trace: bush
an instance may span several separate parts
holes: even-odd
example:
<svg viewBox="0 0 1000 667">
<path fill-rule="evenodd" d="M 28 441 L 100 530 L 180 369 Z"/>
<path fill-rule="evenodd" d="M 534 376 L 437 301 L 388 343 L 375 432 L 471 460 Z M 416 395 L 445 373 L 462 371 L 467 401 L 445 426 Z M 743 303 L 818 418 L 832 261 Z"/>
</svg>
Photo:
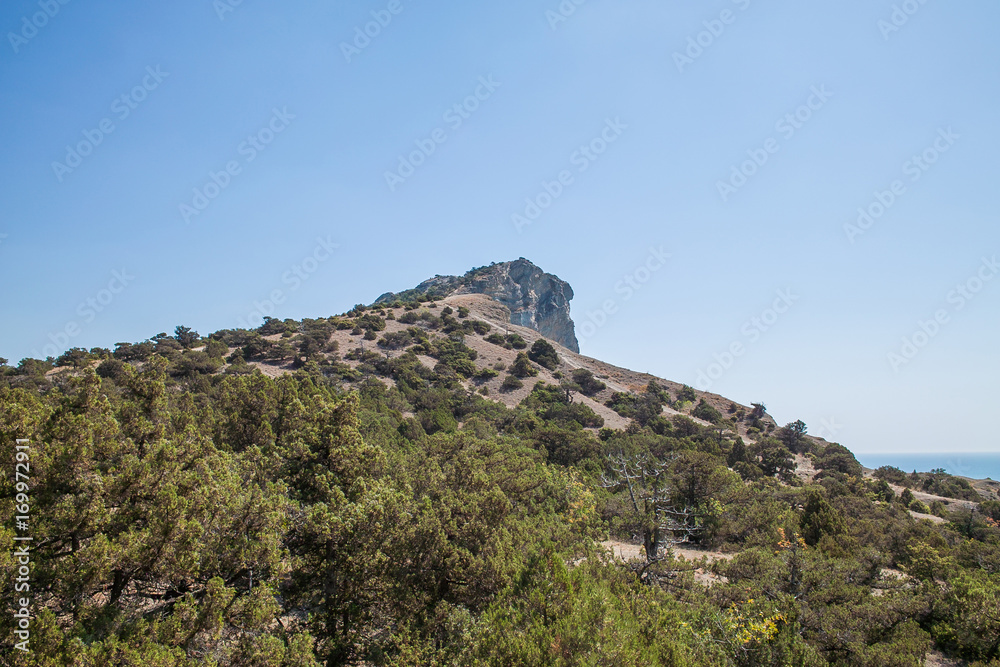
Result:
<svg viewBox="0 0 1000 667">
<path fill-rule="evenodd" d="M 600 428 L 604 426 L 604 419 L 593 411 L 590 407 L 581 403 L 572 403 L 568 404 L 555 404 L 549 407 L 542 415 L 544 419 L 559 423 L 574 422 L 583 427 Z"/>
<path fill-rule="evenodd" d="M 113 354 L 114 357 L 123 361 L 146 361 L 154 352 L 155 347 L 153 343 L 149 341 L 143 342 L 134 344 L 126 343 L 118 343 Z"/>
<path fill-rule="evenodd" d="M 826 501 L 818 491 L 812 491 L 806 503 L 801 520 L 802 536 L 810 546 L 815 546 L 824 535 L 837 535 L 845 532 L 845 525 L 841 514 Z"/>
<path fill-rule="evenodd" d="M 929 507 L 930 513 L 941 518 L 947 518 L 948 514 L 947 506 L 943 502 L 939 500 L 934 500 Z"/>
<path fill-rule="evenodd" d="M 506 341 L 510 344 L 513 349 L 521 350 L 527 348 L 527 343 L 519 334 L 511 333 L 506 336 Z"/>
<path fill-rule="evenodd" d="M 474 376 L 476 380 L 486 381 L 498 376 L 500 374 L 496 371 L 488 367 L 484 367 L 476 372 Z"/>
<path fill-rule="evenodd" d="M 845 447 L 836 443 L 830 443 L 817 458 L 815 465 L 825 476 L 831 473 L 859 477 L 863 474 L 863 468 L 850 451 Z"/>
<path fill-rule="evenodd" d="M 746 481 L 755 481 L 762 478 L 764 474 L 760 467 L 747 461 L 739 460 L 732 466 L 734 471 L 740 475 L 740 477 Z"/>
<path fill-rule="evenodd" d="M 691 386 L 684 385 L 681 390 L 678 394 L 677 400 L 683 402 L 694 402 L 698 397 L 696 392 Z"/>
<path fill-rule="evenodd" d="M 487 323 L 480 320 L 472 320 L 463 323 L 463 329 L 467 331 L 471 329 L 474 333 L 484 336 L 490 332 L 491 326 Z"/>
<path fill-rule="evenodd" d="M 255 330 L 262 336 L 266 336 L 278 334 L 282 334 L 290 330 L 290 321 L 285 322 L 269 316 L 265 316 L 263 324 Z"/>
<path fill-rule="evenodd" d="M 224 362 L 221 358 L 214 358 L 210 357 L 203 351 L 196 352 L 188 350 L 177 358 L 176 362 L 172 363 L 169 369 L 169 373 L 173 376 L 178 377 L 192 377 L 202 374 L 211 374 L 219 370 L 222 366 Z"/>
<path fill-rule="evenodd" d="M 713 424 L 719 424 L 724 421 L 724 416 L 716 409 L 710 405 L 702 398 L 698 405 L 691 414 L 695 417 Z"/>
<path fill-rule="evenodd" d="M 548 341 L 540 338 L 534 342 L 528 353 L 529 359 L 549 370 L 555 370 L 558 366 L 560 361 L 555 349 Z"/>
<path fill-rule="evenodd" d="M 805 438 L 807 431 L 806 425 L 802 420 L 787 424 L 777 431 L 777 436 L 792 453 L 805 453 L 808 449 L 808 442 Z"/>
<path fill-rule="evenodd" d="M 99 377 L 105 378 L 109 378 L 113 380 L 118 380 L 124 371 L 125 363 L 118 359 L 112 358 L 104 361 L 96 367 L 96 372 Z"/>
<path fill-rule="evenodd" d="M 55 362 L 56 366 L 70 366 L 75 368 L 79 368 L 85 365 L 89 359 L 89 354 L 82 348 L 77 347 L 69 350 L 57 358 Z"/>
<path fill-rule="evenodd" d="M 511 368 L 510 373 L 519 378 L 524 378 L 537 376 L 538 372 L 531 364 L 527 355 L 523 351 L 517 355 L 517 357 Z"/>
<path fill-rule="evenodd" d="M 175 334 L 174 338 L 180 343 L 182 347 L 187 348 L 193 347 L 200 339 L 199 333 L 185 326 L 177 326 L 175 329 Z"/>
<path fill-rule="evenodd" d="M 500 389 L 504 392 L 508 392 L 520 389 L 523 385 L 522 381 L 513 375 L 507 375 L 501 385 Z"/>
<path fill-rule="evenodd" d="M 424 431 L 429 435 L 439 432 L 454 432 L 457 428 L 457 422 L 451 412 L 442 406 L 421 415 L 420 423 Z"/>
<path fill-rule="evenodd" d="M 910 485 L 909 477 L 901 470 L 892 466 L 883 466 L 873 471 L 876 478 L 884 480 L 889 483 L 905 487 Z"/>
<path fill-rule="evenodd" d="M 586 369 L 575 369 L 572 373 L 572 380 L 579 388 L 579 392 L 587 396 L 591 397 L 606 389 L 606 385 L 602 382 L 594 377 L 593 373 Z"/>
<path fill-rule="evenodd" d="M 228 353 L 229 346 L 225 342 L 213 338 L 207 342 L 204 351 L 209 357 L 216 358 L 221 358 Z"/>
<path fill-rule="evenodd" d="M 377 315 L 370 313 L 360 317 L 356 320 L 356 324 L 365 330 L 375 332 L 385 330 L 386 326 L 385 320 Z"/>
<path fill-rule="evenodd" d="M 394 350 L 403 349 L 413 344 L 414 341 L 409 333 L 404 331 L 387 333 L 378 341 L 378 346 L 385 349 Z"/>
</svg>

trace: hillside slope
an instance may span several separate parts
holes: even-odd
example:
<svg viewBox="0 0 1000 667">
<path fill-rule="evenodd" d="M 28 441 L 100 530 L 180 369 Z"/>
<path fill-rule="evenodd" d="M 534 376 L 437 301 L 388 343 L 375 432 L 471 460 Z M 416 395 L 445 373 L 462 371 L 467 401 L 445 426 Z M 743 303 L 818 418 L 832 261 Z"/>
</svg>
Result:
<svg viewBox="0 0 1000 667">
<path fill-rule="evenodd" d="M 141 341 L 0 367 L 0 434 L 28 481 L 1 475 L 0 576 L 29 584 L 0 590 L 0 604 L 26 619 L 27 631 L 6 623 L 0 633 L 0 661 L 7 663 L 28 631 L 33 653 L 15 664 L 58 666 L 122 665 L 262 667 L 605 664 L 749 667 L 959 664 L 994 667 L 1000 657 L 1000 506 L 996 489 L 938 472 L 866 471 L 846 447 L 811 437 L 801 421 L 779 427 L 759 403 L 751 406 L 582 355 L 516 319 L 504 301 L 451 284 L 446 293 L 405 293 L 338 315 L 298 321 L 268 319 L 256 330 L 222 330 L 205 337 L 185 327 Z M 11 557 L 17 539 L 31 538 L 29 564 Z"/>
</svg>

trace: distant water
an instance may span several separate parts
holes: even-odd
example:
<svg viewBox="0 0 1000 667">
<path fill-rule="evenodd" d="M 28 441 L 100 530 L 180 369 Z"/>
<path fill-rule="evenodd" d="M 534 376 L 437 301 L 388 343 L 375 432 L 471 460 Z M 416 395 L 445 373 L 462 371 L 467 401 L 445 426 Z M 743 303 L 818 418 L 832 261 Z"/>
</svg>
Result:
<svg viewBox="0 0 1000 667">
<path fill-rule="evenodd" d="M 887 465 L 896 467 L 906 472 L 928 472 L 933 469 L 942 468 L 950 474 L 977 479 L 987 479 L 1000 480 L 1000 453 L 966 453 L 944 452 L 946 453 L 924 454 L 890 453 L 882 454 L 856 454 L 857 459 L 867 468 L 876 468 Z"/>
</svg>

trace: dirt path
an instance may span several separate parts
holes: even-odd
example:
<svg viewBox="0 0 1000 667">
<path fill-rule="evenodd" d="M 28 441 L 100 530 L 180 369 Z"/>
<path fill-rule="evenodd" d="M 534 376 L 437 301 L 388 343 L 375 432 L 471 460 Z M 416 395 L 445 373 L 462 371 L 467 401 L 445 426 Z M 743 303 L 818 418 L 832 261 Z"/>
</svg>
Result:
<svg viewBox="0 0 1000 667">
<path fill-rule="evenodd" d="M 721 552 L 693 548 L 675 547 L 672 550 L 676 557 L 682 557 L 686 560 L 698 560 L 704 557 L 710 562 L 718 560 L 731 560 L 735 555 Z M 614 556 L 623 560 L 628 560 L 641 557 L 642 545 L 613 540 L 601 542 L 601 546 L 611 550 Z"/>
<path fill-rule="evenodd" d="M 720 560 L 730 560 L 734 555 L 720 552 L 690 548 L 674 547 L 672 551 L 675 558 L 679 560 L 690 561 L 698 561 L 704 558 L 710 563 Z M 611 550 L 614 558 L 623 561 L 627 561 L 641 558 L 642 546 L 610 539 L 600 544 L 605 548 Z M 714 574 L 703 567 L 699 567 L 693 570 L 695 581 L 706 586 L 710 586 L 716 583 L 725 583 L 727 579 Z"/>
<path fill-rule="evenodd" d="M 925 667 L 960 667 L 966 663 L 947 658 L 944 654 L 937 650 L 932 650 L 926 655 L 925 662 Z"/>
<path fill-rule="evenodd" d="M 926 493 L 912 489 L 910 490 L 914 498 L 920 500 L 926 504 L 936 501 L 941 501 L 951 509 L 958 507 L 966 509 L 974 509 L 980 506 L 978 502 L 944 497 Z M 888 484 L 898 496 L 902 493 L 905 487 L 893 484 Z"/>
</svg>

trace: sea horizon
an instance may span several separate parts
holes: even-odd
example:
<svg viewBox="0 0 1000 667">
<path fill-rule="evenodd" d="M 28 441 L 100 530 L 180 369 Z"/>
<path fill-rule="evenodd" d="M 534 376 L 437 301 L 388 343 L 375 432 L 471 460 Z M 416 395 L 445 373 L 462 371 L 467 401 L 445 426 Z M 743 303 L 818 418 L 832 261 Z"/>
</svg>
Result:
<svg viewBox="0 0 1000 667">
<path fill-rule="evenodd" d="M 1000 480 L 1000 453 L 978 452 L 940 452 L 936 453 L 872 453 L 856 454 L 857 460 L 866 467 L 874 469 L 886 465 L 893 466 L 907 472 L 928 472 L 934 469 L 943 468 L 948 474 L 976 479 L 985 479 Z"/>
</svg>

